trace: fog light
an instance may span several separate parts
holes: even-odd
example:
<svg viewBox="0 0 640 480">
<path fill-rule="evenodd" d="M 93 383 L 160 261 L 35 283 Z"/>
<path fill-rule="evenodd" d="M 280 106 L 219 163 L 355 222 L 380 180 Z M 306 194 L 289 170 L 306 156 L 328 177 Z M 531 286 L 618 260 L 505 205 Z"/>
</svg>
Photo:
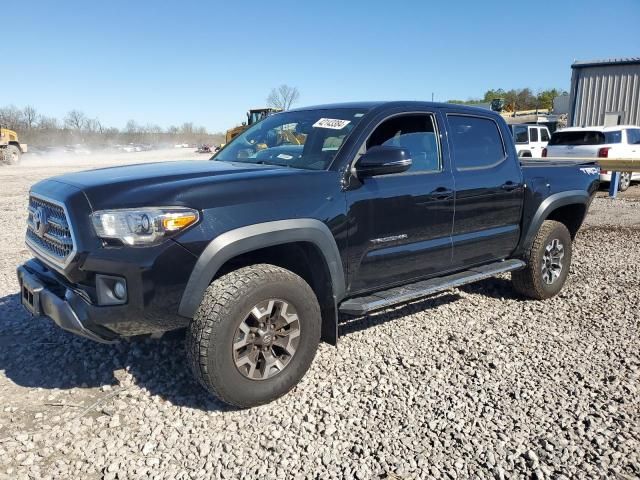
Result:
<svg viewBox="0 0 640 480">
<path fill-rule="evenodd" d="M 126 297 L 126 288 L 123 282 L 121 281 L 117 281 L 114 286 L 113 289 L 114 295 L 117 299 L 122 300 Z"/>
<path fill-rule="evenodd" d="M 127 303 L 127 296 L 128 296 L 126 279 L 119 277 L 100 274 L 96 274 L 96 293 L 98 304 L 102 306 L 115 305 L 121 305 Z"/>
</svg>

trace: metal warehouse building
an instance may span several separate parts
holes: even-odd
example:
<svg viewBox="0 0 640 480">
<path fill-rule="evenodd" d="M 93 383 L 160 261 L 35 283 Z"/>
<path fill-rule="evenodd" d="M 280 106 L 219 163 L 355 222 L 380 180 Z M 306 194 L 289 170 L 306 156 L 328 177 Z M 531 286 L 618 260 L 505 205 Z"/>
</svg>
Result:
<svg viewBox="0 0 640 480">
<path fill-rule="evenodd" d="M 569 126 L 586 126 L 628 124 L 640 125 L 640 58 L 623 58 L 591 61 L 577 61 L 572 64 L 572 74 L 570 100 Z"/>
</svg>

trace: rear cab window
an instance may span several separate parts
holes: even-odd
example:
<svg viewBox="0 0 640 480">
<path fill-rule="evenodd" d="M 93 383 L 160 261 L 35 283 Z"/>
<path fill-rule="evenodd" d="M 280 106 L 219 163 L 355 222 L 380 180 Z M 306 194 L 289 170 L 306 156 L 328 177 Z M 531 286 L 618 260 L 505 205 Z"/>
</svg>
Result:
<svg viewBox="0 0 640 480">
<path fill-rule="evenodd" d="M 496 122 L 489 118 L 458 114 L 448 114 L 449 132 L 449 137 L 451 141 L 457 170 L 471 170 L 493 168 L 506 159 L 506 153 L 501 133 Z"/>
<path fill-rule="evenodd" d="M 538 128 L 534 127 L 531 127 L 530 130 L 530 134 L 531 142 L 537 142 L 538 140 Z"/>
</svg>

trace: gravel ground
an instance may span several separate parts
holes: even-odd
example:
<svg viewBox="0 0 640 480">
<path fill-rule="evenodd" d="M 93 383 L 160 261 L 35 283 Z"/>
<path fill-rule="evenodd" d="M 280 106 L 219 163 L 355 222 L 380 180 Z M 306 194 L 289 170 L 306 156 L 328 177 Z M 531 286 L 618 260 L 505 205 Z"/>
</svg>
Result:
<svg viewBox="0 0 640 480">
<path fill-rule="evenodd" d="M 4 226 L 0 248 L 4 261 L 0 269 L 0 479 L 221 478 L 609 478 L 628 479 L 640 477 L 640 312 L 640 257 L 636 240 L 640 232 L 640 204 L 632 199 L 595 199 L 587 225 L 578 237 L 569 282 L 559 297 L 543 302 L 525 301 L 512 293 L 507 276 L 443 293 L 436 297 L 369 317 L 344 321 L 338 350 L 323 344 L 311 369 L 296 390 L 272 404 L 249 410 L 233 410 L 208 397 L 190 376 L 179 337 L 103 346 L 65 333 L 44 320 L 29 318 L 19 307 L 14 267 L 29 256 L 22 242 L 27 188 L 36 180 L 62 171 L 94 165 L 91 159 L 50 166 L 25 165 L 0 169 L 0 220 Z"/>
</svg>

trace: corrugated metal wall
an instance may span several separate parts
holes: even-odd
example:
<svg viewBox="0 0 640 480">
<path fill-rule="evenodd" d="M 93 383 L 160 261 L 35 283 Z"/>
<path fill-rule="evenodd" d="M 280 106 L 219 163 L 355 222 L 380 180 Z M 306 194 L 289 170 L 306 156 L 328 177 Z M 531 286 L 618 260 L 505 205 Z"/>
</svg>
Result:
<svg viewBox="0 0 640 480">
<path fill-rule="evenodd" d="M 570 106 L 571 105 L 569 124 L 573 126 L 592 126 L 604 124 L 605 112 L 620 112 L 622 116 L 622 123 L 640 125 L 640 64 L 628 64 L 624 65 L 608 65 L 574 68 L 572 74 Z"/>
</svg>

